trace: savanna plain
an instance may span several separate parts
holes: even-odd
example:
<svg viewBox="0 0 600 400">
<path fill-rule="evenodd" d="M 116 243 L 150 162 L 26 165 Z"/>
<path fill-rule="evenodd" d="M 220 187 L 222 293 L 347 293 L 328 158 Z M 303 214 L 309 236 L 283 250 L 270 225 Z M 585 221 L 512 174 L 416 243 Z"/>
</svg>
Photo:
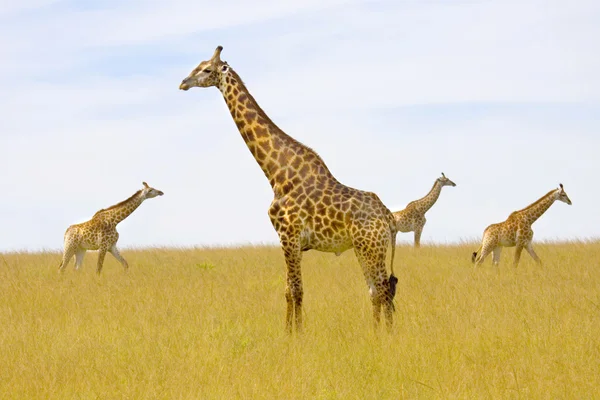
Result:
<svg viewBox="0 0 600 400">
<path fill-rule="evenodd" d="M 122 251 L 132 267 L 126 272 L 108 255 L 101 276 L 95 274 L 96 253 L 89 251 L 81 271 L 75 271 L 71 263 L 63 274 L 57 274 L 60 253 L 2 253 L 0 260 L 0 398 L 55 399 L 125 398 L 132 399 L 395 399 L 510 398 L 583 399 L 600 398 L 600 241 L 537 244 L 536 249 L 545 264 L 540 267 L 524 253 L 519 268 L 511 267 L 513 250 L 505 249 L 500 267 L 495 269 L 489 260 L 475 271 L 469 258 L 477 243 L 452 246 L 397 247 L 395 269 L 398 280 L 394 331 L 373 328 L 368 290 L 352 250 L 340 256 L 307 251 L 303 259 L 305 332 L 301 335 L 285 333 L 284 258 L 278 247 L 249 247 L 214 249 L 147 249 Z"/>
</svg>

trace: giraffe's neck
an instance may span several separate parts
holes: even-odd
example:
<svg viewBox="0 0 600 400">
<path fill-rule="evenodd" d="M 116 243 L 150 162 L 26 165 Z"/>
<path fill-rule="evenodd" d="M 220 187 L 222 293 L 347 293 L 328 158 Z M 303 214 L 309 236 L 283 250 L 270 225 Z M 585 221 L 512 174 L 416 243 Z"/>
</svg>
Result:
<svg viewBox="0 0 600 400">
<path fill-rule="evenodd" d="M 552 190 L 532 204 L 525 208 L 516 212 L 526 217 L 529 224 L 532 224 L 547 211 L 550 206 L 554 203 L 557 198 L 555 190 Z"/>
<path fill-rule="evenodd" d="M 439 180 L 436 180 L 433 185 L 433 186 L 429 192 L 426 196 L 414 202 L 416 208 L 424 214 L 433 206 L 438 199 L 440 195 L 442 189 L 442 185 Z"/>
<path fill-rule="evenodd" d="M 237 73 L 230 69 L 228 74 L 223 77 L 219 88 L 242 137 L 250 151 L 268 179 L 276 195 L 283 196 L 294 187 L 311 180 L 303 179 L 310 176 L 322 182 L 329 181 L 336 181 L 319 155 L 311 149 L 305 146 L 288 135 L 275 125 L 261 108 L 245 86 Z"/>
<path fill-rule="evenodd" d="M 140 190 L 127 199 L 106 209 L 102 209 L 95 214 L 94 217 L 101 216 L 104 221 L 108 222 L 113 225 L 116 225 L 122 221 L 126 218 L 141 205 L 145 198 L 142 195 L 142 191 Z"/>
</svg>

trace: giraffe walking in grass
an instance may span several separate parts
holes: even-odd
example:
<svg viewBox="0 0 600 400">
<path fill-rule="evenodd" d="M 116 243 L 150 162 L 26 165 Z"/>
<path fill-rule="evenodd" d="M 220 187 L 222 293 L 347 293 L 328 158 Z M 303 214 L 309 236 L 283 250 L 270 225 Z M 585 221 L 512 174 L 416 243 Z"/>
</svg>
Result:
<svg viewBox="0 0 600 400">
<path fill-rule="evenodd" d="M 514 268 L 518 265 L 522 250 L 525 248 L 530 255 L 537 263 L 541 265 L 541 261 L 535 252 L 532 246 L 532 242 L 533 234 L 532 225 L 556 200 L 561 201 L 569 205 L 573 204 L 572 203 L 565 191 L 563 185 L 560 183 L 559 188 L 552 190 L 532 204 L 521 210 L 513 212 L 504 222 L 489 225 L 484 231 L 482 243 L 478 250 L 472 254 L 472 260 L 476 267 L 482 264 L 489 253 L 492 253 L 493 264 L 497 266 L 500 261 L 501 252 L 503 247 L 516 247 L 513 264 Z"/>
<path fill-rule="evenodd" d="M 393 324 L 393 301 L 397 280 L 393 273 L 393 263 L 396 226 L 393 216 L 376 194 L 355 189 L 344 185 L 337 181 L 321 158 L 316 152 L 289 136 L 276 126 L 259 106 L 237 73 L 219 57 L 223 47 L 219 46 L 209 61 L 203 61 L 180 83 L 180 89 L 187 90 L 193 87 L 217 87 L 222 94 L 233 119 L 244 141 L 269 181 L 274 193 L 274 198 L 268 210 L 270 219 L 279 236 L 287 267 L 285 298 L 287 302 L 286 325 L 288 332 L 292 331 L 294 320 L 297 332 L 302 330 L 302 310 L 303 290 L 301 270 L 302 252 L 312 249 L 325 252 L 340 253 L 353 247 L 361 266 L 369 289 L 375 325 L 379 324 L 382 305 L 388 328 Z M 391 276 L 386 275 L 386 250 L 392 245 L 391 261 L 392 267 Z"/>
<path fill-rule="evenodd" d="M 143 181 L 143 187 L 127 199 L 106 209 L 99 210 L 90 220 L 80 224 L 71 225 L 66 231 L 64 237 L 64 251 L 62 261 L 59 267 L 59 272 L 63 271 L 71 259 L 75 254 L 75 270 L 80 268 L 87 250 L 98 250 L 97 273 L 100 274 L 106 253 L 110 252 L 122 265 L 126 270 L 129 264 L 121 255 L 116 245 L 119 237 L 116 226 L 141 205 L 144 200 L 164 195 L 162 191 L 152 188 Z"/>
<path fill-rule="evenodd" d="M 396 221 L 398 232 L 414 232 L 414 247 L 420 247 L 420 240 L 423 228 L 426 222 L 425 213 L 433 206 L 440 196 L 441 191 L 444 186 L 451 186 L 455 188 L 456 184 L 445 176 L 442 171 L 442 176 L 435 181 L 432 188 L 426 196 L 420 199 L 410 202 L 405 209 L 393 213 Z"/>
</svg>

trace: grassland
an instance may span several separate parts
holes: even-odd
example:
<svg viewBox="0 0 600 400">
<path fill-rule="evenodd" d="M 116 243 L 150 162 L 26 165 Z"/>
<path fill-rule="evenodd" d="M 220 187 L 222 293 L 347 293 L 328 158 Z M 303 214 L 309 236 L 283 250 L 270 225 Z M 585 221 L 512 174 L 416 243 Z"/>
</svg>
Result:
<svg viewBox="0 0 600 400">
<path fill-rule="evenodd" d="M 511 250 L 505 251 L 502 265 L 496 270 L 488 260 L 483 268 L 473 271 L 469 255 L 478 245 L 412 248 L 398 247 L 396 269 L 399 279 L 394 332 L 373 330 L 367 288 L 352 250 L 340 256 L 314 252 L 305 253 L 303 265 L 305 296 L 305 333 L 300 336 L 284 334 L 284 261 L 279 248 L 251 247 L 232 249 L 152 249 L 123 252 L 132 266 L 128 274 L 108 255 L 101 278 L 95 275 L 96 254 L 89 252 L 82 271 L 75 272 L 71 264 L 62 276 L 56 272 L 60 257 L 58 253 L 4 254 L 0 258 L 0 398 L 51 398 L 208 399 L 219 398 L 296 399 L 509 398 L 600 399 L 600 242 L 537 245 L 538 254 L 546 262 L 541 269 L 525 254 L 518 269 L 510 266 Z"/>
</svg>

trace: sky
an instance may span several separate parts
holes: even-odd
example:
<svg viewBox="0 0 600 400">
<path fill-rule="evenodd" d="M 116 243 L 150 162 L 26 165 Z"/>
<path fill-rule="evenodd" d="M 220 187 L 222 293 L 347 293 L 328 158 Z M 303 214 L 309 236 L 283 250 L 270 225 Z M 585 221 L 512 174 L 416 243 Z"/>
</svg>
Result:
<svg viewBox="0 0 600 400">
<path fill-rule="evenodd" d="M 393 212 L 426 194 L 442 171 L 458 185 L 445 188 L 428 215 L 421 242 L 442 244 L 480 240 L 484 227 L 504 219 L 562 183 L 574 204 L 555 203 L 534 225 L 534 240 L 569 240 L 600 238 L 599 186 L 600 150 L 600 1 L 471 1 L 233 0 L 110 1 L 0 0 L 0 188 L 0 251 L 60 249 L 66 227 L 89 219 L 96 211 L 128 198 L 146 181 L 166 194 L 147 201 L 119 226 L 119 247 L 174 246 L 219 246 L 278 243 L 266 212 L 274 194 L 239 134 L 217 88 L 180 91 L 177 86 L 200 61 L 210 58 L 217 44 L 224 47 L 221 57 L 242 77 L 254 97 L 275 123 L 293 137 L 317 151 L 340 182 L 349 186 L 375 192 Z M 412 233 L 399 233 L 398 242 L 412 242 Z"/>
</svg>

